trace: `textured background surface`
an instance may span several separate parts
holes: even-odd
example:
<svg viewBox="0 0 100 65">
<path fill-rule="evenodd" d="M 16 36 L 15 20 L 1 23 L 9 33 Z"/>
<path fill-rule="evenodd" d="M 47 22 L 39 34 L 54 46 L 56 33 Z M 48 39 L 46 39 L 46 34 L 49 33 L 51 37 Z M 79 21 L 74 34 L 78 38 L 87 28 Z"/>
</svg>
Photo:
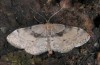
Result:
<svg viewBox="0 0 100 65">
<path fill-rule="evenodd" d="M 100 48 L 99 49 L 100 40 L 99 42 L 100 28 L 100 0 L 71 0 L 71 2 L 67 2 L 67 0 L 55 0 L 48 3 L 47 4 L 47 0 L 0 0 L 0 65 L 49 65 L 53 64 L 54 65 L 86 65 L 90 63 L 91 65 L 95 65 L 92 63 L 94 63 L 96 58 L 95 59 L 96 54 Z M 92 38 L 88 43 L 78 48 L 76 48 L 69 52 L 65 54 L 63 54 L 55 52 L 52 56 L 48 57 L 47 53 L 45 53 L 39 56 L 33 56 L 29 54 L 22 50 L 14 48 L 14 47 L 9 44 L 6 40 L 6 36 L 14 30 L 18 28 L 29 26 L 42 23 L 46 23 L 44 19 L 36 13 L 37 12 L 44 16 L 47 19 L 55 12 L 60 9 L 63 5 L 60 3 L 66 4 L 64 3 L 68 3 L 65 5 L 65 9 L 64 9 L 52 18 L 50 22 L 53 23 L 60 23 L 66 25 L 72 26 L 76 26 L 80 27 L 84 29 L 91 34 Z M 39 22 L 34 19 L 35 16 L 39 21 Z M 81 14 L 79 13 L 87 15 L 84 17 L 83 15 L 79 15 Z M 34 11 L 31 10 L 33 9 Z M 35 10 L 36 12 L 34 12 Z M 94 36 L 93 34 L 94 32 Z M 88 18 L 90 19 L 87 19 Z"/>
</svg>

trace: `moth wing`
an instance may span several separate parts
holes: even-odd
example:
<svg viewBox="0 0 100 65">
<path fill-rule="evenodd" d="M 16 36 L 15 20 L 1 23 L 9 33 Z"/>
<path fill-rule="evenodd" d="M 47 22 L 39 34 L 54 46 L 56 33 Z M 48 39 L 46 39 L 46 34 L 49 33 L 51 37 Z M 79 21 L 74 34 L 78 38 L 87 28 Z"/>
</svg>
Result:
<svg viewBox="0 0 100 65">
<path fill-rule="evenodd" d="M 65 26 L 62 24 L 52 24 L 52 29 L 51 33 L 55 33 L 54 34 L 61 32 L 65 29 Z"/>
<path fill-rule="evenodd" d="M 26 38 L 31 36 L 29 36 L 28 32 L 25 32 L 24 28 L 20 28 L 22 29 L 18 29 L 14 31 L 10 34 L 7 36 L 7 41 L 12 45 L 18 48 L 23 49 L 29 44 L 27 40 L 28 39 L 29 39 L 29 38 Z M 36 38 L 33 37 L 31 38 L 30 39 L 33 39 L 32 40 L 32 41 Z"/>
<path fill-rule="evenodd" d="M 32 35 L 33 33 L 31 29 L 29 28 L 20 28 L 22 29 L 18 29 L 13 32 L 7 36 L 7 41 L 12 45 L 16 47 L 21 49 L 25 49 L 25 51 L 31 54 L 36 55 L 40 54 L 47 51 L 46 45 L 47 45 L 46 39 L 44 38 L 39 38 L 39 39 L 34 37 L 34 35 Z"/>
<path fill-rule="evenodd" d="M 57 33 L 62 32 L 65 28 L 66 27 L 62 24 L 38 24 L 40 25 L 36 25 L 32 26 L 32 29 L 35 33 L 40 34 L 44 36 L 49 35 L 50 32 L 52 34 L 50 35 L 55 35 Z M 52 30 L 49 31 L 48 32 L 46 27 L 47 25 L 52 27 L 49 28 Z"/>
<path fill-rule="evenodd" d="M 78 47 L 86 43 L 90 38 L 90 36 L 87 32 L 80 28 L 76 27 L 71 27 L 73 28 L 66 28 L 64 31 L 64 32 L 63 36 L 59 37 L 52 37 L 51 39 L 52 41 L 50 45 L 51 45 L 52 50 L 57 51 L 63 53 L 65 53 L 71 50 L 75 47 Z"/>
<path fill-rule="evenodd" d="M 47 48 L 47 41 L 46 43 L 47 39 L 43 38 L 37 38 L 35 42 L 33 42 L 35 43 L 29 46 L 30 47 L 25 48 L 25 51 L 29 53 L 34 55 L 38 55 L 43 53 L 47 51 L 48 51 Z"/>
<path fill-rule="evenodd" d="M 46 33 L 46 28 L 44 24 L 38 24 L 40 25 L 35 25 L 31 27 L 33 29 L 31 30 L 38 34 L 44 34 L 42 35 L 46 34 L 45 31 Z"/>
</svg>

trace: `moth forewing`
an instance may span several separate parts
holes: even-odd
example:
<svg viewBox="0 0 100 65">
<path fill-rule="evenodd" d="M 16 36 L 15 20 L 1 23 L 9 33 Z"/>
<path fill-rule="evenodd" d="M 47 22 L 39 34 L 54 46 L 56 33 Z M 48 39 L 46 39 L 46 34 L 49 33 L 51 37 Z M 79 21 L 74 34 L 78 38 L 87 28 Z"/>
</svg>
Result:
<svg viewBox="0 0 100 65">
<path fill-rule="evenodd" d="M 32 45 L 30 44 L 34 44 L 33 43 L 36 39 L 32 34 L 31 36 L 32 30 L 31 29 L 26 27 L 27 28 L 23 28 L 17 29 L 11 33 L 7 36 L 7 41 L 12 45 L 21 49 L 27 48 L 25 47 Z M 27 31 L 27 32 L 26 33 L 26 31 Z"/>
<path fill-rule="evenodd" d="M 65 53 L 71 50 L 75 47 L 78 47 L 86 43 L 90 38 L 90 36 L 87 32 L 80 28 L 76 27 L 71 27 L 73 28 L 65 28 L 63 36 L 59 37 L 52 37 L 51 40 L 52 40 L 51 45 L 52 50 L 57 51 L 55 52 Z M 78 29 L 79 29 L 79 30 L 78 31 Z"/>
</svg>

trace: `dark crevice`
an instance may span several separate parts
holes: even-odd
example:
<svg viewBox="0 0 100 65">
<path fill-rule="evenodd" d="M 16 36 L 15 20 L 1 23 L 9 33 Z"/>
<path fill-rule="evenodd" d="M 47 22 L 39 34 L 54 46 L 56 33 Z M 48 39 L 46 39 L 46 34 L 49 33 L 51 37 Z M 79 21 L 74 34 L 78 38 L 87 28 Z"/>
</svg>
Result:
<svg viewBox="0 0 100 65">
<path fill-rule="evenodd" d="M 100 28 L 100 15 L 99 15 L 95 17 L 94 20 L 94 26 L 98 28 L 99 26 Z"/>
<path fill-rule="evenodd" d="M 56 5 L 58 2 L 59 4 L 61 0 L 53 0 L 50 2 L 54 5 Z"/>
<path fill-rule="evenodd" d="M 91 3 L 93 1 L 91 0 L 77 0 L 81 3 L 84 4 Z"/>
<path fill-rule="evenodd" d="M 56 3 L 60 3 L 61 0 L 55 0 Z"/>
<path fill-rule="evenodd" d="M 96 0 L 72 0 L 73 3 L 78 2 L 83 4 L 87 4 L 88 5 L 94 2 Z"/>
</svg>

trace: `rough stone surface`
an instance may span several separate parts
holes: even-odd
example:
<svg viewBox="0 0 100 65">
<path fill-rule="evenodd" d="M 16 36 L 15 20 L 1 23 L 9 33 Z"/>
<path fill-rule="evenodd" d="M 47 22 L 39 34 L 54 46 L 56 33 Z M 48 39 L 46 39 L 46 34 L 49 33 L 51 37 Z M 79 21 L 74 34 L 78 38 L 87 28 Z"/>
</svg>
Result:
<svg viewBox="0 0 100 65">
<path fill-rule="evenodd" d="M 3 30 L 7 32 L 5 33 L 4 33 L 0 30 L 0 60 L 4 60 L 0 62 L 2 62 L 2 65 L 7 65 L 9 62 L 13 64 L 9 64 L 12 65 L 34 65 L 35 62 L 35 65 L 51 64 L 55 63 L 55 65 L 59 65 L 57 64 L 63 65 L 85 65 L 89 64 L 91 65 L 95 65 L 94 63 L 95 58 L 94 57 L 97 52 L 100 51 L 100 23 L 98 23 L 100 19 L 100 0 L 71 0 L 71 3 L 70 0 L 50 0 L 50 2 L 48 5 L 47 0 L 0 0 L 0 28 L 2 27 L 6 27 L 7 28 Z M 42 55 L 37 56 L 33 56 L 29 54 L 25 53 L 25 51 L 18 49 L 12 46 L 7 42 L 6 37 L 13 31 L 19 28 L 30 26 L 38 24 L 44 24 L 47 22 L 44 20 L 43 16 L 47 19 L 53 14 L 61 8 L 63 3 L 65 4 L 64 9 L 62 10 L 57 14 L 50 20 L 50 23 L 58 23 L 63 24 L 68 26 L 72 26 L 79 27 L 85 30 L 86 31 L 90 34 L 92 38 L 88 43 L 83 45 L 83 46 L 76 48 L 69 52 L 64 54 L 55 52 L 51 57 L 48 57 L 47 53 L 43 53 Z M 47 60 L 52 57 L 53 58 L 51 62 L 47 61 Z M 80 17 L 82 16 L 81 13 L 86 15 L 88 17 Z M 97 41 L 98 45 L 97 47 L 95 46 L 94 48 L 94 45 Z M 42 15 L 42 17 L 36 13 L 37 12 Z M 55 62 L 56 59 L 58 63 Z M 15 60 L 15 61 L 12 60 L 16 59 Z M 36 12 L 34 12 L 35 10 Z M 79 14 L 80 12 L 80 16 Z M 95 42 L 94 40 L 95 38 Z M 17 59 L 17 63 L 16 61 Z M 67 6 L 69 7 L 66 7 Z M 46 61 L 48 62 L 45 62 Z M 43 63 L 44 62 L 46 63 Z"/>
</svg>

